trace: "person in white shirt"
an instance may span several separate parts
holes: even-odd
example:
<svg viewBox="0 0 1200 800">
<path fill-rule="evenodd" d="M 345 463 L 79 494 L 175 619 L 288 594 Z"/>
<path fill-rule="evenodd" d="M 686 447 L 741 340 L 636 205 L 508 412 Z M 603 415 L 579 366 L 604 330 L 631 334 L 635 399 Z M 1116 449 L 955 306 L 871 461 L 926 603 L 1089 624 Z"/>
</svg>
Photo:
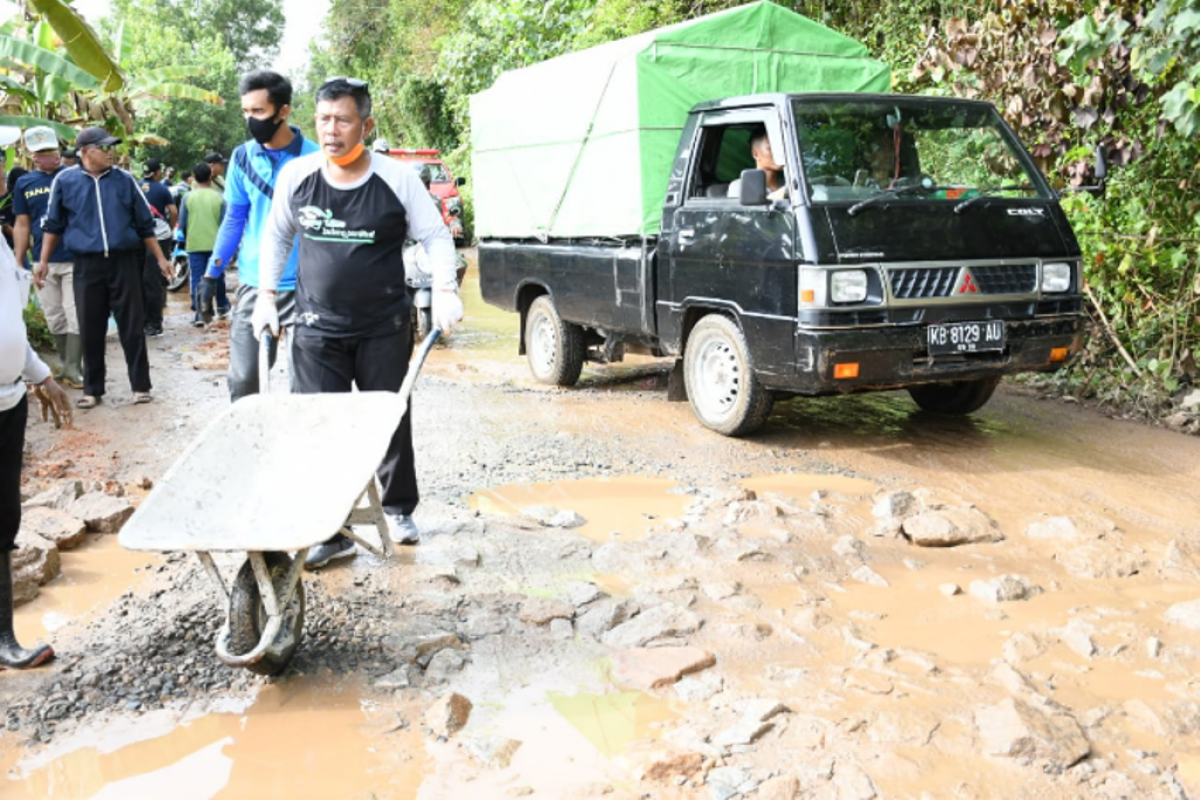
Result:
<svg viewBox="0 0 1200 800">
<path fill-rule="evenodd" d="M 39 357 L 28 342 L 23 313 L 30 295 L 31 273 L 17 265 L 14 254 L 7 244 L 0 239 L 0 670 L 33 668 L 54 658 L 52 647 L 44 646 L 29 650 L 22 648 L 16 640 L 13 623 L 14 600 L 13 595 L 12 556 L 21 519 L 20 479 L 28 409 L 25 382 L 36 384 L 55 406 L 61 418 L 69 423 L 71 419 L 71 405 L 64 390 L 54 381 L 49 368 Z"/>
</svg>

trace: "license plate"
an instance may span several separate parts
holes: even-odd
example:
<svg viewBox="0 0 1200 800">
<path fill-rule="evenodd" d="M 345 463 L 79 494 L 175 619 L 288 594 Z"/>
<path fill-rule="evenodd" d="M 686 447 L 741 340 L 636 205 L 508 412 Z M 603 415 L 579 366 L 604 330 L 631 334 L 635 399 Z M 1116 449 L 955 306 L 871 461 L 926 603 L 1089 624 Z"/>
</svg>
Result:
<svg viewBox="0 0 1200 800">
<path fill-rule="evenodd" d="M 995 320 L 980 322 L 960 322 L 930 325 L 927 333 L 928 351 L 930 355 L 940 355 L 997 351 L 1003 350 L 1005 343 L 1005 327 L 1002 321 Z"/>
</svg>

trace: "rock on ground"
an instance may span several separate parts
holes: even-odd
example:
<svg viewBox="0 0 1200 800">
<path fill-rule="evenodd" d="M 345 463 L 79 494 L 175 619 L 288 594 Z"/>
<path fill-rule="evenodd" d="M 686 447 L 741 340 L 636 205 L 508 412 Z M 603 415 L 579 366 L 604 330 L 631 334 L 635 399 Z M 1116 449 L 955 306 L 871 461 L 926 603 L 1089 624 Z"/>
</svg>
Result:
<svg viewBox="0 0 1200 800">
<path fill-rule="evenodd" d="M 701 620 L 696 614 L 674 606 L 664 604 L 644 611 L 631 619 L 618 625 L 604 635 L 604 643 L 612 647 L 621 648 L 643 647 L 658 640 L 678 637 L 693 633 L 699 629 Z"/>
<path fill-rule="evenodd" d="M 466 749 L 474 760 L 484 766 L 495 769 L 503 769 L 508 767 L 513 757 L 522 744 L 519 740 L 500 738 L 477 738 L 469 740 L 466 744 Z"/>
<path fill-rule="evenodd" d="M 457 693 L 451 693 L 444 696 L 437 701 L 426 711 L 423 719 L 425 725 L 438 737 L 447 738 L 460 730 L 467 724 L 473 705 L 469 699 Z"/>
<path fill-rule="evenodd" d="M 925 511 L 905 519 L 902 528 L 903 534 L 914 544 L 925 547 L 946 547 L 974 543 L 1002 541 L 1004 537 L 994 522 L 979 510 L 972 507 L 955 507 Z"/>
<path fill-rule="evenodd" d="M 127 500 L 111 496 L 101 491 L 92 491 L 83 495 L 66 509 L 71 515 L 83 520 L 90 531 L 98 533 L 117 533 L 135 510 Z"/>
<path fill-rule="evenodd" d="M 641 775 L 641 781 L 668 782 L 673 783 L 679 778 L 690 779 L 697 775 L 703 767 L 703 758 L 700 753 L 692 752 L 681 753 L 677 752 L 664 751 L 651 754 L 647 759 Z"/>
<path fill-rule="evenodd" d="M 547 625 L 554 619 L 565 619 L 569 620 L 574 616 L 575 610 L 574 606 L 564 601 L 533 597 L 523 601 L 517 618 L 522 622 L 538 626 Z"/>
<path fill-rule="evenodd" d="M 1010 697 L 993 706 L 979 707 L 975 713 L 975 721 L 985 752 L 992 755 L 1045 762 L 1048 772 L 1059 773 L 1087 756 L 1090 751 L 1089 743 L 1076 719 L 1067 713 L 1051 713 Z"/>
<path fill-rule="evenodd" d="M 969 585 L 969 591 L 972 596 L 992 602 L 1009 602 L 1029 599 L 1034 596 L 1041 593 L 1040 587 L 1035 586 L 1022 576 L 1016 575 L 1003 575 L 994 579 L 985 581 L 981 580 L 972 581 Z"/>
<path fill-rule="evenodd" d="M 82 520 L 52 506 L 39 506 L 23 511 L 21 518 L 21 529 L 30 532 L 55 543 L 60 550 L 70 549 L 81 543 L 87 534 L 87 526 Z"/>
<path fill-rule="evenodd" d="M 61 560 L 57 546 L 53 542 L 22 529 L 18 534 L 16 542 L 17 548 L 12 557 L 14 596 L 14 606 L 19 606 L 36 598 L 39 592 L 38 587 L 47 583 L 61 574 Z"/>
<path fill-rule="evenodd" d="M 1200 599 L 1173 604 L 1164 614 L 1164 619 L 1182 626 L 1191 630 L 1200 630 Z"/>
<path fill-rule="evenodd" d="M 683 675 L 700 671 L 713 666 L 716 662 L 714 655 L 698 647 L 679 647 L 633 648 L 619 651 L 613 655 L 613 677 L 619 685 L 646 690 L 673 684 Z"/>
<path fill-rule="evenodd" d="M 76 480 L 62 483 L 36 495 L 22 504 L 22 509 L 43 508 L 51 508 L 57 510 L 64 511 L 83 494 L 83 486 L 81 481 Z"/>
</svg>

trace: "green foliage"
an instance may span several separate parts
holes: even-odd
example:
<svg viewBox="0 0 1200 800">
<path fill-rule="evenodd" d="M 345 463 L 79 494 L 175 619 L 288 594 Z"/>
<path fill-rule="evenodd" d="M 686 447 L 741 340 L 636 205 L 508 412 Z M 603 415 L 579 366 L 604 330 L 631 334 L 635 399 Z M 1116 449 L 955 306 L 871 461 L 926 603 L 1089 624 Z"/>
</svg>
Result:
<svg viewBox="0 0 1200 800">
<path fill-rule="evenodd" d="M 1101 145 L 1113 166 L 1104 196 L 1073 192 L 1062 200 L 1079 234 L 1095 330 L 1083 357 L 1051 379 L 1072 393 L 1158 412 L 1172 392 L 1200 378 L 1200 192 L 1200 7 L 1197 0 L 988 0 L 970 4 L 949 0 L 874 0 L 862 4 L 819 0 L 779 0 L 780 4 L 866 44 L 873 55 L 893 65 L 895 90 L 987 99 L 995 103 L 1056 187 L 1071 188 L 1094 183 L 1092 153 Z M 394 144 L 440 147 L 455 173 L 470 178 L 468 97 L 489 86 L 502 71 L 737 5 L 744 0 L 386 0 L 334 0 L 327 23 L 328 49 L 314 54 L 310 83 L 333 74 L 351 74 L 371 80 L 381 134 Z M 964 163 L 988 158 L 986 142 L 961 142 L 958 147 Z M 468 228 L 472 217 L 469 181 L 465 191 Z"/>
<path fill-rule="evenodd" d="M 32 297 L 23 311 L 23 316 L 26 328 L 28 341 L 38 350 L 54 350 L 55 342 L 50 332 L 41 309 Z"/>
<path fill-rule="evenodd" d="M 155 135 L 171 143 L 165 146 L 143 145 L 136 154 L 138 162 L 154 156 L 182 170 L 189 169 L 212 150 L 228 154 L 247 138 L 237 91 L 239 70 L 236 58 L 221 33 L 197 28 L 183 15 L 179 25 L 139 25 L 134 21 L 146 19 L 171 19 L 165 0 L 118 0 L 103 27 L 119 45 L 122 65 L 132 77 L 129 89 L 139 97 L 135 136 Z M 189 39 L 186 31 L 194 28 L 197 32 Z"/>
</svg>

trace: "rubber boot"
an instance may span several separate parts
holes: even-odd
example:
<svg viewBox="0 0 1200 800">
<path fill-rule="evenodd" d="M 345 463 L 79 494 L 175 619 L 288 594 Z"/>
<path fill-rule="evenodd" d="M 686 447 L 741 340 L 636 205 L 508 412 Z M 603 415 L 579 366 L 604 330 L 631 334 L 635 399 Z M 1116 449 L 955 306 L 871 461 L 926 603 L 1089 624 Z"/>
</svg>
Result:
<svg viewBox="0 0 1200 800">
<path fill-rule="evenodd" d="M 14 600 L 13 595 L 12 551 L 2 551 L 0 555 L 0 670 L 9 669 L 27 669 L 39 666 L 54 658 L 54 650 L 46 645 L 30 650 L 22 648 L 16 640 L 13 623 Z"/>
<path fill-rule="evenodd" d="M 67 334 L 53 334 L 59 359 L 60 365 L 57 369 L 53 371 L 53 377 L 57 380 L 61 379 L 67 368 Z"/>
<path fill-rule="evenodd" d="M 66 385 L 74 389 L 83 389 L 83 375 L 82 368 L 83 350 L 81 334 L 66 334 L 66 353 L 62 381 Z"/>
</svg>

